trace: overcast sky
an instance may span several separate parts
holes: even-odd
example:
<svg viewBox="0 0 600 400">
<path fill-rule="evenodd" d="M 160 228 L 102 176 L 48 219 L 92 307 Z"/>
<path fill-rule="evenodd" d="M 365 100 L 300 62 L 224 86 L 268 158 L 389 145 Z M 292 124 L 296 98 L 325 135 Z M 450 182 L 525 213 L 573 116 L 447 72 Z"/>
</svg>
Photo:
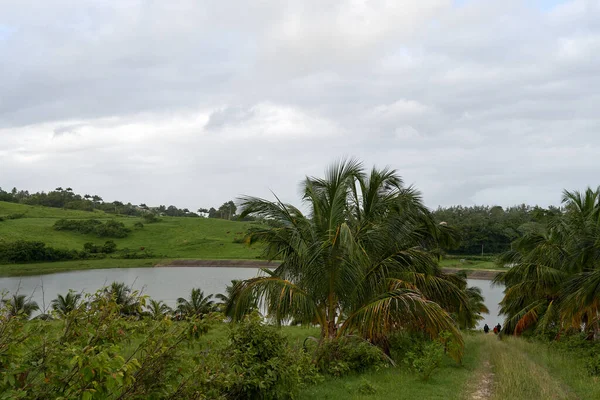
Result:
<svg viewBox="0 0 600 400">
<path fill-rule="evenodd" d="M 38 191 L 70 186 L 78 193 L 100 194 L 106 200 L 197 208 L 215 206 L 242 194 L 270 197 L 270 190 L 289 202 L 299 203 L 298 182 L 306 175 L 320 175 L 327 165 L 343 156 L 356 156 L 367 165 L 390 166 L 422 192 L 428 207 L 480 204 L 558 204 L 562 188 L 577 189 L 600 185 L 600 0 L 410 0 L 291 0 L 236 1 L 222 0 L 107 0 L 0 0 L 0 187 Z"/>
</svg>

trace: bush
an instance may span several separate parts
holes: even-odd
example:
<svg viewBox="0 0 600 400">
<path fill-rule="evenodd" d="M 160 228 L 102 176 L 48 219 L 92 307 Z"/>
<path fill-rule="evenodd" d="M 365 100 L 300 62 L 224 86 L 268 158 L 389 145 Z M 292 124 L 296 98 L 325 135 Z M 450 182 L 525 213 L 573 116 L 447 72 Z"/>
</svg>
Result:
<svg viewBox="0 0 600 400">
<path fill-rule="evenodd" d="M 74 231 L 83 234 L 94 234 L 99 237 L 125 238 L 131 231 L 121 222 L 110 220 L 104 223 L 95 219 L 75 220 L 59 219 L 54 225 L 54 230 L 65 230 Z"/>
<path fill-rule="evenodd" d="M 110 254 L 115 252 L 118 246 L 111 240 L 105 242 L 102 246 L 94 244 L 90 242 L 84 244 L 84 252 L 91 254 Z"/>
<path fill-rule="evenodd" d="M 317 373 L 306 354 L 302 354 L 301 350 L 294 351 L 287 345 L 287 340 L 275 327 L 262 325 L 257 318 L 251 318 L 233 328 L 229 334 L 230 343 L 226 351 L 231 361 L 231 366 L 237 378 L 230 390 L 234 398 L 284 399 L 294 397 L 303 383 L 308 380 L 316 379 Z"/>
<path fill-rule="evenodd" d="M 0 216 L 0 221 L 18 219 L 26 217 L 24 213 L 14 213 L 12 214 L 7 215 L 3 216 Z"/>
<path fill-rule="evenodd" d="M 419 373 L 422 380 L 427 381 L 429 380 L 434 371 L 440 367 L 444 354 L 444 346 L 441 342 L 436 340 L 423 343 L 421 346 L 412 351 L 407 352 L 404 362 L 409 366 Z"/>
<path fill-rule="evenodd" d="M 352 372 L 360 372 L 373 367 L 378 367 L 386 365 L 387 361 L 381 349 L 360 338 L 339 338 L 341 339 L 325 340 L 317 349 L 315 358 L 317 367 L 320 372 L 336 376 L 341 376 L 346 375 Z"/>
<path fill-rule="evenodd" d="M 25 241 L 24 240 L 7 243 L 0 243 L 0 262 L 13 263 L 44 262 L 42 261 L 63 261 L 74 260 L 82 258 L 80 253 L 74 250 L 70 250 L 58 249 L 46 246 L 45 242 L 33 241 Z"/>
<path fill-rule="evenodd" d="M 138 229 L 142 229 L 144 227 L 143 223 L 142 223 L 138 221 L 138 223 L 137 221 L 134 225 L 134 228 Z"/>
<path fill-rule="evenodd" d="M 161 221 L 156 215 L 151 213 L 146 213 L 148 214 L 144 214 L 143 217 L 142 217 L 145 223 L 156 223 Z"/>
<path fill-rule="evenodd" d="M 133 251 L 128 248 L 124 248 L 119 251 L 117 255 L 112 258 L 129 259 L 138 259 L 157 258 L 158 256 L 148 250 Z"/>
</svg>

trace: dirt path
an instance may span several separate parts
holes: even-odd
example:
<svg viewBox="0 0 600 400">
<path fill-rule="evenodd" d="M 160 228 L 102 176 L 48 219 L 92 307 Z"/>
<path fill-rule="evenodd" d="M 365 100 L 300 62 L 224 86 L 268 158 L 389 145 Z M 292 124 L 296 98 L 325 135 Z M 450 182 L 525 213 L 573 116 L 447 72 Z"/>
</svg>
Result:
<svg viewBox="0 0 600 400">
<path fill-rule="evenodd" d="M 477 382 L 473 391 L 469 399 L 474 400 L 487 400 L 491 398 L 492 394 L 494 378 L 494 374 L 492 371 L 492 367 L 489 361 L 485 360 L 482 366 L 481 372 Z"/>
</svg>

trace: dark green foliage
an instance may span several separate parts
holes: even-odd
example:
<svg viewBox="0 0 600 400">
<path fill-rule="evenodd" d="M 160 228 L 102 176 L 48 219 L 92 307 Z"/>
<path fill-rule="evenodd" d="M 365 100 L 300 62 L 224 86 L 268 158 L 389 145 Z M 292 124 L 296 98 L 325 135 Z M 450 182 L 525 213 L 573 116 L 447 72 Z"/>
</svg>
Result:
<svg viewBox="0 0 600 400">
<path fill-rule="evenodd" d="M 372 395 L 377 393 L 377 388 L 367 380 L 363 378 L 360 384 L 357 389 L 358 393 L 362 394 L 363 395 Z"/>
<path fill-rule="evenodd" d="M 138 229 L 142 229 L 144 227 L 143 223 L 138 221 L 139 222 L 134 223 L 134 228 Z"/>
<path fill-rule="evenodd" d="M 434 341 L 422 342 L 420 346 L 408 351 L 403 361 L 417 372 L 422 380 L 428 381 L 436 369 L 440 367 L 444 354 L 444 345 L 436 340 Z"/>
<path fill-rule="evenodd" d="M 141 259 L 156 258 L 157 255 L 148 250 L 144 249 L 138 251 L 127 248 L 123 248 L 123 249 L 116 253 L 112 258 L 129 259 Z"/>
<path fill-rule="evenodd" d="M 251 318 L 233 328 L 230 333 L 230 343 L 226 351 L 231 361 L 231 366 L 238 378 L 230 390 L 234 398 L 247 399 L 284 399 L 293 398 L 304 381 L 316 379 L 317 375 L 307 356 L 299 350 L 293 352 L 287 344 L 287 340 L 275 327 L 262 325 L 257 318 Z"/>
<path fill-rule="evenodd" d="M 25 241 L 21 240 L 19 241 L 4 243 L 0 243 L 0 263 L 21 263 L 47 261 L 58 261 L 73 260 L 85 258 L 85 254 L 80 253 L 74 250 L 67 250 L 48 247 L 43 242 L 33 241 Z"/>
<path fill-rule="evenodd" d="M 155 214 L 151 213 L 147 213 L 142 216 L 144 222 L 149 224 L 152 223 L 156 223 L 161 221 Z"/>
<path fill-rule="evenodd" d="M 99 253 L 106 254 L 110 254 L 115 252 L 118 246 L 111 240 L 104 242 L 104 245 L 96 245 L 90 242 L 84 244 L 84 251 L 91 254 L 95 254 Z"/>
<path fill-rule="evenodd" d="M 317 349 L 315 355 L 316 364 L 320 372 L 331 375 L 338 376 L 342 376 L 354 372 L 361 372 L 367 369 L 386 365 L 388 362 L 381 349 L 360 338 L 345 337 L 337 339 L 324 339 Z"/>
<path fill-rule="evenodd" d="M 0 221 L 11 220 L 23 218 L 25 217 L 25 214 L 23 213 L 15 213 L 7 215 L 3 216 L 0 216 Z"/>
<path fill-rule="evenodd" d="M 473 206 L 469 207 L 457 206 L 446 208 L 438 208 L 433 214 L 438 222 L 444 222 L 458 230 L 462 240 L 458 247 L 446 249 L 450 253 L 458 254 L 481 255 L 483 250 L 483 254 L 497 254 L 509 250 L 511 242 L 527 232 L 534 231 L 541 229 L 551 215 L 560 214 L 560 209 L 551 206 L 548 210 L 537 207 L 532 207 L 525 205 L 510 207 L 505 209 L 499 206 Z"/>
<path fill-rule="evenodd" d="M 65 230 L 72 231 L 83 234 L 93 234 L 100 237 L 125 238 L 131 231 L 121 222 L 112 220 L 104 222 L 94 219 L 73 220 L 61 219 L 54 224 L 54 230 Z"/>
</svg>

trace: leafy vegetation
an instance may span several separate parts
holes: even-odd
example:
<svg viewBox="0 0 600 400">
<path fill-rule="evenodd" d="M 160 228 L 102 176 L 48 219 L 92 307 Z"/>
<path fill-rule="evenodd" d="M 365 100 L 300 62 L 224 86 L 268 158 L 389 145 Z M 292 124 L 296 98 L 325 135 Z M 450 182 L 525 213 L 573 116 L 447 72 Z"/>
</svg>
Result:
<svg viewBox="0 0 600 400">
<path fill-rule="evenodd" d="M 572 331 L 584 331 L 590 339 L 600 337 L 600 294 L 598 290 L 600 283 L 600 189 L 589 189 L 583 193 L 565 191 L 563 197 L 564 213 L 552 216 L 549 221 L 547 229 L 540 232 L 531 232 L 516 241 L 512 250 L 503 255 L 501 262 L 511 264 L 512 268 L 496 277 L 496 281 L 506 285 L 505 296 L 501 303 L 501 310 L 507 317 L 504 326 L 504 332 L 517 334 L 536 329 L 540 332 L 557 336 Z"/>
<path fill-rule="evenodd" d="M 356 334 L 388 351 L 388 335 L 397 330 L 424 331 L 435 338 L 443 331 L 450 332 L 458 346 L 452 348 L 453 355 L 460 360 L 462 339 L 450 312 L 476 313 L 466 294 L 466 280 L 463 274 L 443 274 L 436 263 L 440 248 L 453 242 L 452 230 L 448 226 L 437 224 L 414 189 L 404 187 L 396 172 L 388 169 L 365 172 L 360 163 L 351 160 L 334 164 L 327 170 L 325 179 L 307 177 L 303 184 L 303 199 L 310 212 L 308 216 L 292 205 L 249 197 L 242 199 L 243 215 L 253 215 L 270 221 L 272 226 L 254 229 L 249 236 L 250 243 L 265 243 L 265 258 L 283 260 L 280 266 L 266 276 L 246 280 L 236 286 L 233 303 L 228 311 L 235 318 L 240 318 L 248 312 L 251 299 L 260 299 L 270 316 L 279 323 L 292 320 L 304 324 L 318 324 L 321 328 L 321 340 L 334 340 L 349 334 Z"/>
<path fill-rule="evenodd" d="M 53 225 L 54 229 L 59 231 L 62 230 L 72 231 L 83 234 L 93 234 L 98 237 L 123 238 L 127 236 L 131 231 L 121 222 L 111 220 L 104 222 L 96 219 L 74 220 L 60 219 Z"/>
<path fill-rule="evenodd" d="M 438 223 L 445 223 L 456 229 L 461 238 L 460 242 L 456 247 L 448 249 L 449 253 L 464 255 L 498 254 L 511 249 L 511 242 L 526 233 L 541 230 L 551 216 L 561 214 L 561 209 L 554 207 L 544 208 L 522 205 L 506 208 L 495 206 L 456 206 L 445 208 L 438 208 L 433 214 Z"/>
</svg>

